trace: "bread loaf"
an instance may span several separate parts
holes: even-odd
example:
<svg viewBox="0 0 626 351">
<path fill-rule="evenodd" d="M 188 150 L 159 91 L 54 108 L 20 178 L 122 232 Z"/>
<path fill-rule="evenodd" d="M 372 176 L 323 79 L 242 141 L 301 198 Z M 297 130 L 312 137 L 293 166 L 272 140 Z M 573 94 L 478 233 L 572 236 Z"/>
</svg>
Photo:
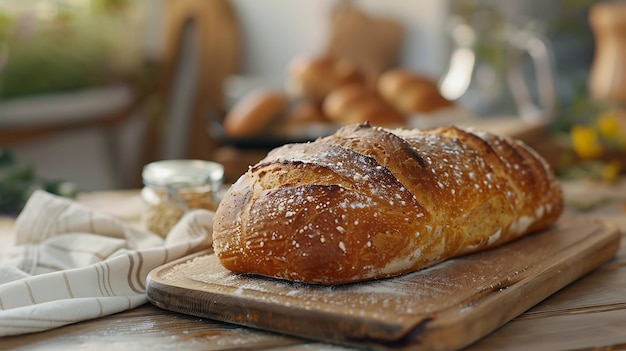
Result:
<svg viewBox="0 0 626 351">
<path fill-rule="evenodd" d="M 292 107 L 290 108 L 286 118 L 288 123 L 292 122 L 297 123 L 322 123 L 329 122 L 326 115 L 323 112 L 320 105 L 307 100 L 301 100 L 294 103 Z"/>
<path fill-rule="evenodd" d="M 290 64 L 289 71 L 288 89 L 291 95 L 297 98 L 307 99 L 317 103 L 321 103 L 328 93 L 334 89 L 345 84 L 365 83 L 365 76 L 357 66 L 348 60 L 323 56 L 308 58 L 302 57 L 294 59 Z"/>
<path fill-rule="evenodd" d="M 380 126 L 400 126 L 405 124 L 405 118 L 392 107 L 385 102 L 374 90 L 362 84 L 348 84 L 337 88 L 330 92 L 324 101 L 322 107 L 323 111 L 329 120 L 337 122 L 341 124 L 351 124 L 367 122 L 373 125 Z"/>
<path fill-rule="evenodd" d="M 278 91 L 263 89 L 254 90 L 247 94 L 239 101 L 236 104 L 226 116 L 223 122 L 223 128 L 228 137 L 243 138 L 253 136 L 258 134 L 263 130 L 287 108 L 288 102 L 287 97 L 282 93 Z"/>
<path fill-rule="evenodd" d="M 377 87 L 379 92 L 386 102 L 405 115 L 411 115 L 421 113 L 427 113 L 443 107 L 450 107 L 452 103 L 444 98 L 439 91 L 436 83 L 427 78 L 410 71 L 402 69 L 395 69 L 387 71 L 381 75 L 377 83 Z"/>
<path fill-rule="evenodd" d="M 286 145 L 273 150 L 233 184 L 218 207 L 214 224 L 214 250 L 222 265 L 233 272 L 255 274 L 294 281 L 323 284 L 337 284 L 389 277 L 417 270 L 453 257 L 487 249 L 550 226 L 561 214 L 563 206 L 561 188 L 546 162 L 522 142 L 484 132 L 466 131 L 453 127 L 419 130 L 399 129 L 391 130 L 360 124 L 343 127 L 333 135 L 308 143 Z"/>
</svg>

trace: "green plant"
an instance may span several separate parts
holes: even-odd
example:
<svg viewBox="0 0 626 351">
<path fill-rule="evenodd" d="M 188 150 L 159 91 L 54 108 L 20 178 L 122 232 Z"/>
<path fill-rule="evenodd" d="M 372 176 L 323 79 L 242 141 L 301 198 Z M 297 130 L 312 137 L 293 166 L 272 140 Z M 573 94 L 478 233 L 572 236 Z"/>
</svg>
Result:
<svg viewBox="0 0 626 351">
<path fill-rule="evenodd" d="M 72 184 L 65 181 L 49 180 L 38 177 L 33 167 L 22 167 L 18 166 L 14 157 L 10 150 L 0 148 L 0 214 L 9 215 L 14 215 L 20 212 L 33 191 L 40 189 L 58 195 L 66 197 L 73 198 L 77 195 L 77 188 Z"/>
</svg>

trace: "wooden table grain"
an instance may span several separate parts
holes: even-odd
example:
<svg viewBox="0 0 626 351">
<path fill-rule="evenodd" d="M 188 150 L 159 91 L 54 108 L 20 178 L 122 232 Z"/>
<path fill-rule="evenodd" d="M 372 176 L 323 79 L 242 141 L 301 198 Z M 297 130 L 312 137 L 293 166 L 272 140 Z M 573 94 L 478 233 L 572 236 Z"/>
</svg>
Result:
<svg viewBox="0 0 626 351">
<path fill-rule="evenodd" d="M 599 218 L 612 222 L 619 226 L 622 236 L 622 243 L 618 255 L 599 268 L 563 289 L 468 348 L 470 350 L 617 350 L 626 349 L 626 221 L 626 178 L 612 185 L 587 181 L 564 182 L 568 215 Z M 196 350 L 347 350 L 347 348 L 248 328 L 163 310 L 148 304 L 132 310 L 39 333 L 0 338 L 0 350 L 66 350 L 70 349 L 93 350 L 138 350 L 150 348 Z M 114 191 L 82 194 L 78 201 L 101 211 L 117 216 L 134 225 L 140 225 L 139 216 L 141 206 L 138 191 Z M 13 218 L 0 218 L 0 245 L 10 245 L 13 241 L 12 232 Z"/>
</svg>

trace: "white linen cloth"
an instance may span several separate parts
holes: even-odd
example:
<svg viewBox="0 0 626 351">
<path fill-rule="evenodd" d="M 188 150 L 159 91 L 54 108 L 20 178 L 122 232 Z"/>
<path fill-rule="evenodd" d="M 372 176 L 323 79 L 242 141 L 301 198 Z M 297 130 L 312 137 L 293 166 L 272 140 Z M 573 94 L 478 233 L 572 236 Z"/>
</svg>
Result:
<svg viewBox="0 0 626 351">
<path fill-rule="evenodd" d="M 15 246 L 0 249 L 0 336 L 16 335 L 41 331 L 85 320 L 96 318 L 134 308 L 147 302 L 145 281 L 149 272 L 156 267 L 210 246 L 212 242 L 212 225 L 214 213 L 206 210 L 194 210 L 185 215 L 164 239 L 153 233 L 136 229 L 109 215 L 98 213 L 77 202 L 41 191 L 35 191 L 15 222 Z"/>
</svg>

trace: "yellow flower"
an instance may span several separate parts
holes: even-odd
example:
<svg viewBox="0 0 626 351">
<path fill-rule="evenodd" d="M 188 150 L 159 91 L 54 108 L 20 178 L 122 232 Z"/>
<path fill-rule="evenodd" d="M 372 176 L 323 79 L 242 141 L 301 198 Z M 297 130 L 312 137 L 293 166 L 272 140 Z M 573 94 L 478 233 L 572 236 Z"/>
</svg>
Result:
<svg viewBox="0 0 626 351">
<path fill-rule="evenodd" d="M 588 159 L 596 158 L 602 155 L 603 151 L 597 135 L 594 129 L 590 127 L 579 125 L 574 125 L 571 130 L 571 136 L 572 146 L 576 154 L 581 158 Z"/>
<path fill-rule="evenodd" d="M 619 122 L 616 115 L 612 112 L 608 112 L 601 115 L 597 118 L 598 130 L 601 136 L 609 139 L 614 138 L 618 138 L 620 133 L 620 127 Z"/>
<path fill-rule="evenodd" d="M 603 168 L 602 173 L 602 179 L 606 181 L 611 182 L 615 181 L 620 173 L 621 169 L 621 165 L 619 161 L 613 160 L 605 165 Z"/>
</svg>

